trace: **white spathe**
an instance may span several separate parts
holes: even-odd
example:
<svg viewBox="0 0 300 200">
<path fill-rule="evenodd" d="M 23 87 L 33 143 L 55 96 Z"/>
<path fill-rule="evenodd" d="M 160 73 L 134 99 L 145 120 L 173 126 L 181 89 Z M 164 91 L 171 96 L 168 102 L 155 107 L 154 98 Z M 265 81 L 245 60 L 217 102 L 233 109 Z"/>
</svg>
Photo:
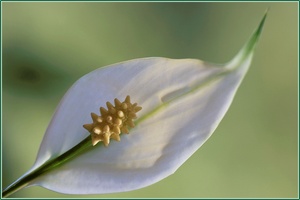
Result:
<svg viewBox="0 0 300 200">
<path fill-rule="evenodd" d="M 86 75 L 77 81 L 64 97 L 57 110 L 43 140 L 36 163 L 39 166 L 53 156 L 62 154 L 90 134 L 81 125 L 91 122 L 90 112 L 99 113 L 99 106 L 105 106 L 106 101 L 113 102 L 114 97 L 124 101 L 126 95 L 131 95 L 132 102 L 136 102 L 144 108 L 137 113 L 140 118 L 166 102 L 166 106 L 162 108 L 141 122 L 127 135 L 122 134 L 120 142 L 113 142 L 106 148 L 100 147 L 86 153 L 58 168 L 40 177 L 36 183 L 46 188 L 64 193 L 82 194 L 108 193 L 134 190 L 155 183 L 176 171 L 209 137 L 215 129 L 226 112 L 232 100 L 237 88 L 249 65 L 248 61 L 236 70 L 213 80 L 209 80 L 227 69 L 220 67 L 215 67 L 200 61 L 190 59 L 176 60 L 164 58 L 144 58 L 130 61 L 98 69 Z M 179 94 L 183 97 L 176 98 Z"/>
<path fill-rule="evenodd" d="M 122 134 L 120 142 L 112 141 L 107 148 L 97 145 L 91 150 L 44 174 L 32 181 L 29 185 L 39 185 L 58 192 L 73 194 L 96 194 L 129 191 L 150 185 L 172 174 L 209 138 L 218 125 L 228 109 L 238 88 L 250 65 L 255 45 L 261 31 L 265 17 L 264 17 L 258 29 L 240 52 L 232 61 L 224 65 L 216 65 L 194 59 L 147 58 L 132 60 L 100 68 L 80 78 L 67 92 L 60 103 L 44 136 L 35 164 L 23 177 L 39 167 L 45 162 L 62 154 L 90 135 L 82 126 L 92 121 L 89 113 L 93 112 L 99 114 L 99 106 L 105 107 L 107 100 L 113 103 L 114 97 L 123 101 L 127 95 L 131 95 L 131 103 L 138 103 L 143 109 L 137 113 L 139 119 L 136 127 L 130 130 L 129 134 Z"/>
</svg>

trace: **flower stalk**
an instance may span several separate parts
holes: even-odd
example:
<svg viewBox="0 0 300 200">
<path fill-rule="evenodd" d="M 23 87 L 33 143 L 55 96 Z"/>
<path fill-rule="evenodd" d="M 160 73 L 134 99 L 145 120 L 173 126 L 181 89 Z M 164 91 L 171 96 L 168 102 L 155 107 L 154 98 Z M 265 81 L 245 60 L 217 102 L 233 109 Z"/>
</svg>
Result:
<svg viewBox="0 0 300 200">
<path fill-rule="evenodd" d="M 87 151 L 92 149 L 93 146 L 92 143 L 90 135 L 83 140 L 72 148 L 67 151 L 61 155 L 45 163 L 41 166 L 32 172 L 13 184 L 6 188 L 2 193 L 2 197 L 6 197 L 10 195 L 27 186 L 31 181 L 53 169 L 57 167 L 62 165 L 68 161 L 81 154 Z"/>
</svg>

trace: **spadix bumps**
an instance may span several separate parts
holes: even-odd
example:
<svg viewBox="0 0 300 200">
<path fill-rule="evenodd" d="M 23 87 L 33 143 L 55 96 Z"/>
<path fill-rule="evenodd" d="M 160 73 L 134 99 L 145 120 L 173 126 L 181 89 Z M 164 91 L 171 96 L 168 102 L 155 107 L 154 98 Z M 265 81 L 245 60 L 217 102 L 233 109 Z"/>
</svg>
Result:
<svg viewBox="0 0 300 200">
<path fill-rule="evenodd" d="M 92 143 L 95 146 L 98 142 L 103 141 L 104 145 L 107 147 L 110 141 L 110 138 L 120 142 L 120 133 L 129 133 L 128 126 L 132 128 L 134 127 L 133 119 L 137 118 L 136 117 L 136 112 L 140 111 L 143 107 L 137 106 L 137 103 L 132 104 L 130 101 L 130 96 L 127 96 L 124 102 L 121 103 L 117 98 L 114 100 L 115 106 L 114 106 L 109 102 L 106 103 L 108 110 L 102 107 L 100 109 L 101 117 L 94 113 L 90 113 L 94 123 L 82 125 L 87 130 L 91 133 Z"/>
</svg>

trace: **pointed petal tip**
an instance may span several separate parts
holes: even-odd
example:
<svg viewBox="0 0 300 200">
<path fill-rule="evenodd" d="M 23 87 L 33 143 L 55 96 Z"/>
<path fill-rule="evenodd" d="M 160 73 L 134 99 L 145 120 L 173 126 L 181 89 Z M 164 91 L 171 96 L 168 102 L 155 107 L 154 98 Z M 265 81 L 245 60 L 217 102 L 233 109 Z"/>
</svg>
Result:
<svg viewBox="0 0 300 200">
<path fill-rule="evenodd" d="M 269 8 L 265 11 L 265 13 L 258 27 L 252 35 L 250 39 L 246 44 L 245 46 L 246 54 L 248 54 L 253 51 L 258 40 L 261 34 L 267 15 Z"/>
<path fill-rule="evenodd" d="M 257 28 L 251 36 L 250 38 L 238 53 L 227 65 L 226 68 L 229 69 L 234 69 L 240 66 L 241 66 L 242 63 L 249 58 L 250 58 L 253 53 L 255 49 L 255 47 L 262 32 L 264 25 L 269 9 L 270 8 L 267 8 L 264 15 Z"/>
<path fill-rule="evenodd" d="M 253 35 L 256 36 L 256 42 L 261 34 L 262 30 L 264 26 L 265 21 L 269 10 L 269 8 L 267 8 L 263 17 L 257 29 Z"/>
</svg>

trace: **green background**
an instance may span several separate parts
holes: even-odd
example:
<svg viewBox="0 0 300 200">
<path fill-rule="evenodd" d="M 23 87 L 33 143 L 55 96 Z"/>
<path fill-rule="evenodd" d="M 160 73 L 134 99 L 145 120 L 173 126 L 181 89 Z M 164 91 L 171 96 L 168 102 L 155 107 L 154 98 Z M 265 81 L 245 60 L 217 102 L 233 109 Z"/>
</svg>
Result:
<svg viewBox="0 0 300 200">
<path fill-rule="evenodd" d="M 96 2 L 84 3 L 77 2 L 55 3 L 3 2 L 2 7 L 3 33 L 3 91 L 2 95 L 3 121 L 2 139 L 3 153 L 2 161 L 3 187 L 7 186 L 28 170 L 34 162 L 43 135 L 59 101 L 70 86 L 83 75 L 99 67 L 135 58 L 156 56 L 174 58 L 196 58 L 216 63 L 224 63 L 230 60 L 247 40 L 258 25 L 266 9 L 270 9 L 251 67 L 236 95 L 232 105 L 214 134 L 176 173 L 153 185 L 139 190 L 115 194 L 79 196 L 59 194 L 37 186 L 23 189 L 10 197 L 52 197 L 69 198 L 96 197 L 100 198 L 169 197 L 227 198 L 238 197 L 298 197 L 298 187 L 297 81 L 298 73 L 298 2 L 283 3 L 279 2 L 261 3 L 254 2 L 242 3 L 107 3 Z"/>
</svg>

